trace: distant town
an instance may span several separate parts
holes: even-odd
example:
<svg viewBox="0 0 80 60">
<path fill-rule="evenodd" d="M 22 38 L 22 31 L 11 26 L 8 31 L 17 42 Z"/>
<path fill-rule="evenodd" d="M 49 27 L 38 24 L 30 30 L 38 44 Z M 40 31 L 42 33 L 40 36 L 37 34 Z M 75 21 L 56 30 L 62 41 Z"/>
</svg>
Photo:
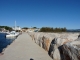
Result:
<svg viewBox="0 0 80 60">
<path fill-rule="evenodd" d="M 26 27 L 21 28 L 20 26 L 13 27 L 5 26 L 0 26 L 0 32 L 8 32 L 16 30 L 14 31 L 19 32 L 80 32 L 80 29 L 66 29 L 65 27 L 63 28 L 57 28 L 45 27 L 40 28 L 34 27 L 30 28 Z"/>
<path fill-rule="evenodd" d="M 28 28 L 26 27 L 22 28 L 18 26 L 14 27 L 4 26 L 0 26 L 0 32 L 7 32 L 14 31 L 14 30 L 18 32 L 35 32 L 39 31 L 39 28 L 34 27 L 32 28 Z"/>
</svg>

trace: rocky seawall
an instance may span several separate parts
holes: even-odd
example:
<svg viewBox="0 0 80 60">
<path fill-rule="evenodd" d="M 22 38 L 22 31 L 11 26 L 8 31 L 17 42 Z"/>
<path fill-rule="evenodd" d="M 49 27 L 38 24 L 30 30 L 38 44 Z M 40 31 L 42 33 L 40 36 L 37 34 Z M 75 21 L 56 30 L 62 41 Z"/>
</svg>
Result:
<svg viewBox="0 0 80 60">
<path fill-rule="evenodd" d="M 31 37 L 34 42 L 41 47 L 46 51 L 47 51 L 50 57 L 54 60 L 80 60 L 80 38 L 79 33 L 49 33 L 35 32 L 30 32 L 32 33 L 28 33 Z"/>
</svg>

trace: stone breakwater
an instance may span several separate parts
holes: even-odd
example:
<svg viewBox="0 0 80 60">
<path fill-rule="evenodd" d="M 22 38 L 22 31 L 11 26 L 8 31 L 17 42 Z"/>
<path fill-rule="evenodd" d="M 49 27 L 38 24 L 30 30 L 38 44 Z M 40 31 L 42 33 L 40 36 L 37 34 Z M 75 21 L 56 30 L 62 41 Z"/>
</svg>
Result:
<svg viewBox="0 0 80 60">
<path fill-rule="evenodd" d="M 33 41 L 41 47 L 48 52 L 49 56 L 54 60 L 80 60 L 80 38 L 79 33 L 49 33 L 35 32 L 30 32 L 32 33 L 28 33 L 31 37 Z"/>
</svg>

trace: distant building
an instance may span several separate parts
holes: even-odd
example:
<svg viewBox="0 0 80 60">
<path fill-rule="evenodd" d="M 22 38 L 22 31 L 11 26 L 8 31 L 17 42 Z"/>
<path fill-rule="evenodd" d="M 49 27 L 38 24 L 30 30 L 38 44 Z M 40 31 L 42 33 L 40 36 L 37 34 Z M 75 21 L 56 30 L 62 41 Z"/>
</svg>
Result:
<svg viewBox="0 0 80 60">
<path fill-rule="evenodd" d="M 6 31 L 6 29 L 4 28 L 0 28 L 1 33 L 2 32 Z"/>
<path fill-rule="evenodd" d="M 39 32 L 40 29 L 35 28 L 31 28 L 26 31 L 27 32 Z"/>
<path fill-rule="evenodd" d="M 22 29 L 18 26 L 14 27 L 11 29 L 16 30 L 20 30 Z"/>
</svg>

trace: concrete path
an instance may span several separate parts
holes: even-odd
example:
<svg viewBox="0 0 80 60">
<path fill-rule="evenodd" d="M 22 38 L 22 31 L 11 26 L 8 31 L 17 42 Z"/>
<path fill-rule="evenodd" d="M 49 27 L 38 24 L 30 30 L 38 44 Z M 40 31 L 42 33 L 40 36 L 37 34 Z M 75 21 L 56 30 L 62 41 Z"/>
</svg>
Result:
<svg viewBox="0 0 80 60">
<path fill-rule="evenodd" d="M 31 58 L 35 60 L 52 60 L 48 55 L 48 54 L 45 50 L 40 47 L 35 43 L 33 42 L 31 38 L 27 33 L 24 33 L 18 37 L 14 42 L 5 49 L 4 54 L 5 55 L 0 56 L 0 60 L 30 60 Z"/>
</svg>

